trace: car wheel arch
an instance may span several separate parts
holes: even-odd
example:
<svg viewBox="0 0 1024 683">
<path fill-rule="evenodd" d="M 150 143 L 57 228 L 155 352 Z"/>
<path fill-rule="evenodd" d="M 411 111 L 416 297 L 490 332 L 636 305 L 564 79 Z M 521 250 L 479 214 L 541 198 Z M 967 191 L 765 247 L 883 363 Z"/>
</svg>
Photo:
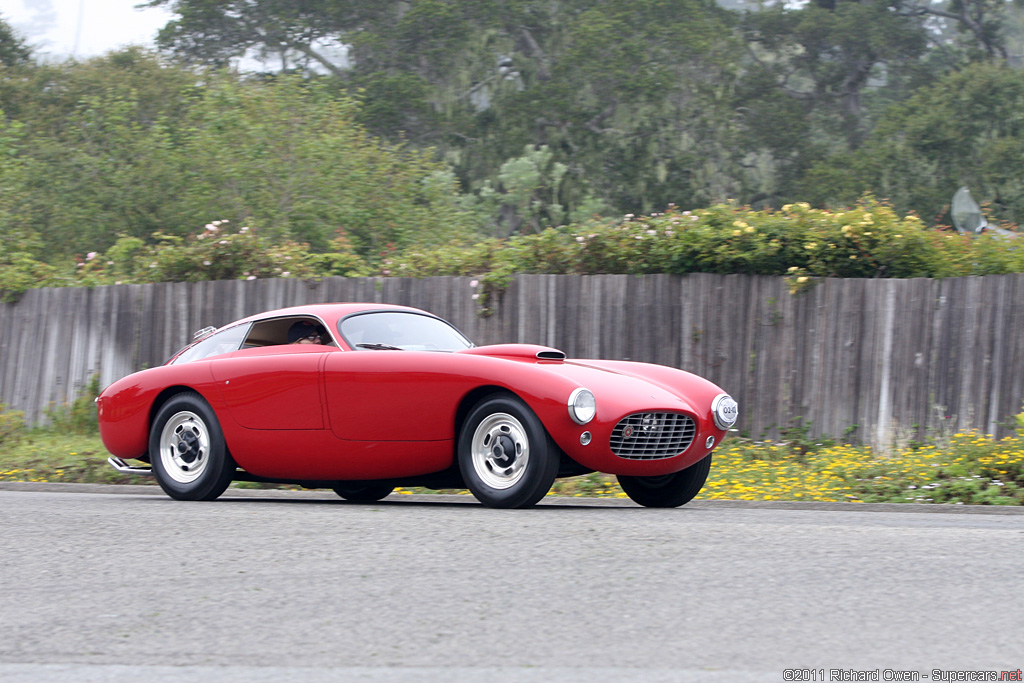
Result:
<svg viewBox="0 0 1024 683">
<path fill-rule="evenodd" d="M 506 387 L 495 385 L 484 385 L 476 388 L 467 393 L 461 400 L 457 408 L 456 413 L 454 426 L 455 442 L 457 447 L 458 436 L 461 432 L 463 424 L 471 411 L 478 403 L 493 395 L 503 395 L 514 396 L 522 400 L 516 393 Z"/>
<path fill-rule="evenodd" d="M 163 406 L 165 404 L 179 394 L 189 392 L 199 394 L 209 405 L 210 401 L 204 393 L 193 387 L 185 385 L 174 385 L 163 389 L 155 396 L 150 406 L 146 426 L 147 431 L 151 429 L 157 414 Z"/>
</svg>

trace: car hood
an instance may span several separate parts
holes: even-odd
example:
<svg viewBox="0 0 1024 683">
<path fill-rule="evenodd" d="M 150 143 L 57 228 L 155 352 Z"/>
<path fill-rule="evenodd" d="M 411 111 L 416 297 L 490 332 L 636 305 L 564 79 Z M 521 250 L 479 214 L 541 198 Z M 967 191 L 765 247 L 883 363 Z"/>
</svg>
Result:
<svg viewBox="0 0 1024 683">
<path fill-rule="evenodd" d="M 647 363 L 585 359 L 566 359 L 564 353 L 551 347 L 525 344 L 503 344 L 499 345 L 475 347 L 457 353 L 494 357 L 532 366 L 530 371 L 559 376 L 573 385 L 590 389 L 597 397 L 601 413 L 606 409 L 622 414 L 650 410 L 683 410 L 702 416 L 710 413 L 710 405 L 715 396 L 724 392 L 720 387 L 703 378 L 676 368 Z"/>
</svg>

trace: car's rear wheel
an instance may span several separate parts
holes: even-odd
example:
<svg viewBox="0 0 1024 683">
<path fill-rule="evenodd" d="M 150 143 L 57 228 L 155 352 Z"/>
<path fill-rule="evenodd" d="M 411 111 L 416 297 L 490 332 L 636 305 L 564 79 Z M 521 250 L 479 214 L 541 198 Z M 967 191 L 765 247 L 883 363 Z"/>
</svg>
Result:
<svg viewBox="0 0 1024 683">
<path fill-rule="evenodd" d="M 393 485 L 381 482 L 369 481 L 349 481 L 347 482 L 337 482 L 333 488 L 336 494 L 347 501 L 358 503 L 370 503 L 378 501 L 389 495 L 394 489 Z"/>
<path fill-rule="evenodd" d="M 458 447 L 459 466 L 466 485 L 478 500 L 486 506 L 498 508 L 521 508 L 533 506 L 550 490 L 558 471 L 559 461 L 558 450 L 539 419 L 523 401 L 513 395 L 499 394 L 484 399 L 472 409 L 462 427 Z"/>
<path fill-rule="evenodd" d="M 617 479 L 624 492 L 635 502 L 645 507 L 678 507 L 690 501 L 699 493 L 709 474 L 712 457 L 711 453 L 703 459 L 686 469 L 669 475 L 645 477 L 618 475 Z"/>
<path fill-rule="evenodd" d="M 227 449 L 219 423 L 211 406 L 196 392 L 184 392 L 174 396 L 159 409 L 151 427 L 149 443 L 152 468 L 159 485 L 171 497 L 180 500 L 213 500 L 220 496 L 232 481 L 236 466 Z"/>
</svg>

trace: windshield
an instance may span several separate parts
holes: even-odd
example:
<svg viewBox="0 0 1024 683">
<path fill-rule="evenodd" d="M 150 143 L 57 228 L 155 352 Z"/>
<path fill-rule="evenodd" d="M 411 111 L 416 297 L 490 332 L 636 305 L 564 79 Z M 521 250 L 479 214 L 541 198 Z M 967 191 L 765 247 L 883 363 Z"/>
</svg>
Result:
<svg viewBox="0 0 1024 683">
<path fill-rule="evenodd" d="M 339 322 L 339 331 L 351 348 L 358 350 L 405 350 L 454 351 L 473 347 L 472 343 L 445 321 L 430 316 L 414 313 L 388 311 L 352 315 Z"/>
<path fill-rule="evenodd" d="M 205 338 L 191 346 L 173 360 L 172 364 L 176 365 L 191 362 L 234 351 L 238 349 L 249 328 L 249 324 L 241 324 L 216 333 Z"/>
</svg>

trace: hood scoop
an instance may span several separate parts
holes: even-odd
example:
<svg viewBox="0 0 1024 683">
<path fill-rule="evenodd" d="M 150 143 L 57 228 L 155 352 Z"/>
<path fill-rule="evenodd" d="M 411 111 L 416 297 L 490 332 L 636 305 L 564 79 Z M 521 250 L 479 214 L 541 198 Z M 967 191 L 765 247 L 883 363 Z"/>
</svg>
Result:
<svg viewBox="0 0 1024 683">
<path fill-rule="evenodd" d="M 459 351 L 458 353 L 474 355 L 481 355 L 513 359 L 536 360 L 552 362 L 561 362 L 565 360 L 566 354 L 559 350 L 546 346 L 527 344 L 499 344 L 493 345 L 481 346 Z"/>
</svg>

